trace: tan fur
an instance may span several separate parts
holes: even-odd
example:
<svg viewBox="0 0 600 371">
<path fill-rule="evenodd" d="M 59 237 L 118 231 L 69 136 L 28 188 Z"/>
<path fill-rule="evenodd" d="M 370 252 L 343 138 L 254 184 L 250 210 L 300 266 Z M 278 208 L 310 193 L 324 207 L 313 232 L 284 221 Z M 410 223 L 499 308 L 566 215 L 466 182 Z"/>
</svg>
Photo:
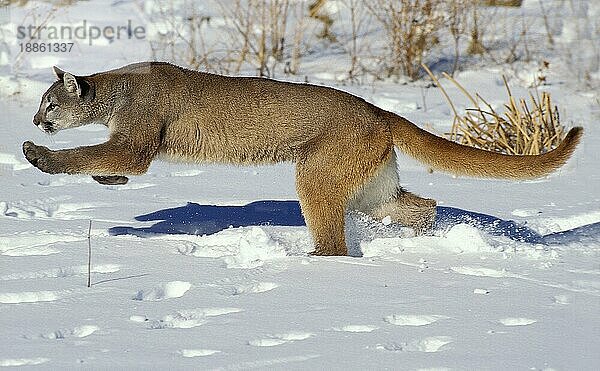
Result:
<svg viewBox="0 0 600 371">
<path fill-rule="evenodd" d="M 573 153 L 583 134 L 583 130 L 580 126 L 571 129 L 559 147 L 554 150 L 541 155 L 530 155 L 520 156 L 507 155 L 466 146 L 440 138 L 416 126 L 407 120 L 391 113 L 384 113 L 391 124 L 394 144 L 403 152 L 416 159 L 436 169 L 449 172 L 458 175 L 464 175 L 478 177 L 515 179 L 530 179 L 545 176 L 562 166 Z"/>
<path fill-rule="evenodd" d="M 104 123 L 111 130 L 110 139 L 105 143 L 93 146 L 53 151 L 29 142 L 24 143 L 23 148 L 26 158 L 41 170 L 50 173 L 89 174 L 103 184 L 124 184 L 128 175 L 143 174 L 156 156 L 176 161 L 250 164 L 292 161 L 296 163 L 297 190 L 303 213 L 316 245 L 315 255 L 343 255 L 347 253 L 344 237 L 344 214 L 347 209 L 360 210 L 380 219 L 388 216 L 421 232 L 431 227 L 435 214 L 435 201 L 422 198 L 407 192 L 399 186 L 395 166 L 394 144 L 402 151 L 435 168 L 463 175 L 515 178 L 519 179 L 542 176 L 561 166 L 573 151 L 582 133 L 580 128 L 573 129 L 558 149 L 542 156 L 506 156 L 459 145 L 429 134 L 401 117 L 373 106 L 362 99 L 332 88 L 255 78 L 228 77 L 192 71 L 165 63 L 151 62 L 131 65 L 115 70 L 79 78 L 55 68 L 58 80 L 43 96 L 33 123 L 49 133 L 94 122 Z"/>
<path fill-rule="evenodd" d="M 435 220 L 436 210 L 436 204 L 435 200 L 422 198 L 407 191 L 401 189 L 394 198 L 387 202 L 382 204 L 370 213 L 374 217 L 380 219 L 390 216 L 392 221 L 413 228 L 417 234 L 421 234 L 432 228 Z"/>
</svg>

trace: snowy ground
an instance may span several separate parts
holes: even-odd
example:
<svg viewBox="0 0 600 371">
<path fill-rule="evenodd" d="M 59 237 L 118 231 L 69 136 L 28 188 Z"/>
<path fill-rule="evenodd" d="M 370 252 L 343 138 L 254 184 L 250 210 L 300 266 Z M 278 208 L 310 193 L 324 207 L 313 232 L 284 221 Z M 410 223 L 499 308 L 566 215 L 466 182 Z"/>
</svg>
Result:
<svg viewBox="0 0 600 371">
<path fill-rule="evenodd" d="M 561 75 L 568 68 L 556 54 L 547 89 L 557 104 L 567 109 L 562 119 L 586 127 L 583 143 L 565 168 L 545 179 L 517 182 L 455 178 L 439 173 L 430 174 L 416 162 L 401 156 L 398 166 L 402 182 L 411 191 L 437 199 L 441 207 L 436 235 L 428 237 L 403 237 L 404 230 L 348 215 L 347 238 L 354 257 L 313 257 L 306 254 L 314 248 L 297 207 L 292 164 L 260 167 L 190 166 L 155 162 L 145 176 L 133 177 L 126 186 L 102 186 L 83 176 L 47 175 L 28 165 L 21 153 L 21 143 L 27 139 L 56 149 L 101 142 L 108 135 L 103 127 L 84 127 L 47 137 L 30 123 L 42 93 L 52 80 L 50 65 L 57 64 L 76 73 L 88 73 L 151 57 L 144 43 L 122 41 L 109 45 L 82 46 L 72 54 L 26 55 L 17 73 L 7 64 L 0 67 L 0 313 L 0 367 L 37 365 L 41 369 L 317 369 L 594 370 L 600 367 L 600 180 L 598 165 L 600 142 L 598 94 Z M 438 92 L 419 83 L 402 85 L 386 80 L 373 85 L 339 86 L 423 125 L 429 122 L 439 133 L 447 130 L 451 122 L 450 111 Z M 122 1 L 101 12 L 99 2 L 86 2 L 68 8 L 54 22 L 79 22 L 82 18 L 143 21 L 136 2 Z M 460 72 L 456 78 L 470 90 L 478 91 L 500 106 L 505 98 L 500 67 L 479 67 Z M 327 66 L 343 65 L 338 56 L 314 56 L 303 72 L 314 81 L 337 86 Z M 514 95 L 527 95 L 526 75 L 537 68 L 525 65 L 511 80 Z M 93 259 L 92 288 L 86 288 L 88 220 L 93 220 L 91 236 Z M 22 22 L 27 10 L 13 7 L 8 30 Z M 460 94 L 446 82 L 447 90 L 458 98 Z"/>
</svg>

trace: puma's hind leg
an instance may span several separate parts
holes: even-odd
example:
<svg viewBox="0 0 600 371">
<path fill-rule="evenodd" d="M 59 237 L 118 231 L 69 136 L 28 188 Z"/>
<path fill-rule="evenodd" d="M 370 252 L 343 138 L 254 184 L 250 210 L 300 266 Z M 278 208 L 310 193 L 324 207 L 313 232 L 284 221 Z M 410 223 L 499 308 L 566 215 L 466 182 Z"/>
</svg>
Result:
<svg viewBox="0 0 600 371">
<path fill-rule="evenodd" d="M 322 255 L 329 256 L 336 255 L 340 256 L 347 255 L 348 251 L 345 242 L 344 221 L 344 205 L 345 201 L 343 195 L 331 193 L 327 195 L 320 194 L 322 190 L 319 183 L 304 176 L 297 180 L 297 188 L 299 196 L 301 208 L 307 225 L 312 235 L 315 246 L 314 255 Z"/>
<path fill-rule="evenodd" d="M 337 140 L 324 141 L 313 147 L 309 155 L 297 162 L 296 169 L 296 185 L 302 212 L 315 244 L 315 255 L 348 255 L 345 237 L 345 212 L 348 206 L 349 200 L 363 184 L 368 183 L 390 156 L 391 146 L 385 140 L 385 134 L 381 134 L 383 138 L 367 138 L 363 141 L 359 140 L 347 145 L 340 145 Z"/>
<path fill-rule="evenodd" d="M 389 215 L 393 222 L 413 228 L 418 236 L 432 229 L 435 221 L 436 211 L 436 200 L 423 198 L 402 189 L 400 189 L 394 198 L 374 209 L 371 213 L 374 218 L 382 219 Z"/>
<path fill-rule="evenodd" d="M 396 157 L 394 152 L 370 180 L 364 184 L 349 201 L 349 209 L 365 213 L 379 220 L 389 215 L 393 222 L 413 228 L 417 234 L 421 234 L 431 229 L 435 220 L 436 210 L 436 204 L 435 200 L 423 198 L 404 190 L 400 186 L 396 166 Z"/>
<path fill-rule="evenodd" d="M 335 174 L 335 171 L 328 172 L 320 166 L 322 159 L 316 157 L 297 164 L 296 179 L 297 190 L 303 215 L 313 238 L 315 246 L 314 255 L 347 255 L 348 251 L 345 241 L 345 221 L 344 217 L 347 200 L 351 192 L 349 191 L 350 185 Z"/>
</svg>

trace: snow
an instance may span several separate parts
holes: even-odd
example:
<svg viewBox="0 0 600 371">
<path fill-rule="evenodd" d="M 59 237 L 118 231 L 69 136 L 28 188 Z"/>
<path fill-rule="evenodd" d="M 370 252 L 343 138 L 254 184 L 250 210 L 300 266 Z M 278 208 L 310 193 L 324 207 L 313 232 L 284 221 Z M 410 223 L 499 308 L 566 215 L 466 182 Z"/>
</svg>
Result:
<svg viewBox="0 0 600 371">
<path fill-rule="evenodd" d="M 576 370 L 597 370 L 600 366 L 600 179 L 598 168 L 600 141 L 598 91 L 577 77 L 594 62 L 593 43 L 598 34 L 593 15 L 600 9 L 594 0 L 545 5 L 557 45 L 545 56 L 551 61 L 545 86 L 561 110 L 561 120 L 585 127 L 583 142 L 567 165 L 547 178 L 521 182 L 459 178 L 433 172 L 400 153 L 398 166 L 401 182 L 409 191 L 438 200 L 438 217 L 433 235 L 419 236 L 387 219 L 379 222 L 354 212 L 346 217 L 349 257 L 316 257 L 308 254 L 314 248 L 298 206 L 292 163 L 267 166 L 184 165 L 155 161 L 145 175 L 131 178 L 125 186 L 101 186 L 87 176 L 47 175 L 28 164 L 20 150 L 25 139 L 55 149 L 100 143 L 108 137 L 106 129 L 97 125 L 70 130 L 48 137 L 30 123 L 42 95 L 54 78 L 49 67 L 54 64 L 77 74 L 93 73 L 153 57 L 150 45 L 169 24 L 150 21 L 160 10 L 156 2 L 122 1 L 110 3 L 90 0 L 62 8 L 53 17 L 54 24 L 122 25 L 128 21 L 147 26 L 148 39 L 88 43 L 82 40 L 72 53 L 7 55 L 0 42 L 0 291 L 0 367 L 48 369 L 237 369 Z M 452 113 L 439 92 L 425 81 L 402 84 L 391 79 L 355 85 L 344 80 L 348 57 L 322 47 L 302 60 L 300 76 L 276 75 L 281 79 L 321 83 L 349 91 L 440 134 L 449 130 Z M 514 97 L 527 97 L 540 61 L 518 62 L 512 65 L 470 64 L 454 76 L 470 91 L 478 92 L 497 108 L 507 99 L 501 75 L 507 74 Z M 51 6 L 47 2 L 10 7 L 10 23 L 0 23 L 0 34 L 14 53 L 17 41 L 11 32 Z M 497 23 L 511 22 L 522 13 L 544 34 L 538 1 L 527 0 L 522 9 L 506 11 Z M 216 32 L 228 25 L 212 2 L 205 2 L 206 13 L 214 16 L 208 28 Z M 326 11 L 336 16 L 335 28 L 344 24 L 344 1 L 332 1 Z M 441 79 L 460 111 L 470 105 L 454 85 Z M 92 287 L 87 287 L 88 220 L 93 220 L 90 238 L 92 249 Z M 379 29 L 363 36 L 366 43 L 385 39 Z"/>
<path fill-rule="evenodd" d="M 385 322 L 389 323 L 393 325 L 402 326 L 420 326 L 429 325 L 441 319 L 449 318 L 448 317 L 437 315 L 404 315 L 397 314 L 384 317 Z"/>
<path fill-rule="evenodd" d="M 183 357 L 191 358 L 194 357 L 200 357 L 209 356 L 221 352 L 217 350 L 203 349 L 184 349 L 180 352 Z"/>
<path fill-rule="evenodd" d="M 168 282 L 158 287 L 148 290 L 141 290 L 137 292 L 133 299 L 143 301 L 158 301 L 166 299 L 175 298 L 180 298 L 191 288 L 191 284 L 189 282 L 177 281 L 171 281 L 173 282 Z"/>
<path fill-rule="evenodd" d="M 37 291 L 35 292 L 28 292 L 8 293 L 4 293 L 0 294 L 0 303 L 5 304 L 33 303 L 40 302 L 45 302 L 58 300 L 60 297 L 59 293 L 54 292 L 50 291 Z"/>
</svg>

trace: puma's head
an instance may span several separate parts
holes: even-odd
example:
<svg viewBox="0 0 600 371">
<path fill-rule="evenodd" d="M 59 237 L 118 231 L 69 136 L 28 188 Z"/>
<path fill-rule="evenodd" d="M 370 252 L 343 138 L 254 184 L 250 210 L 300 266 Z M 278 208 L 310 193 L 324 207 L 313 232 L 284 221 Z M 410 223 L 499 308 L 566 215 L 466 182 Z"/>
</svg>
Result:
<svg viewBox="0 0 600 371">
<path fill-rule="evenodd" d="M 106 109 L 103 105 L 95 103 L 95 87 L 92 81 L 84 77 L 77 77 L 56 67 L 52 68 L 58 80 L 43 94 L 38 112 L 34 115 L 33 123 L 42 130 L 50 134 L 53 134 L 60 130 L 76 127 L 103 120 L 107 115 Z"/>
</svg>

